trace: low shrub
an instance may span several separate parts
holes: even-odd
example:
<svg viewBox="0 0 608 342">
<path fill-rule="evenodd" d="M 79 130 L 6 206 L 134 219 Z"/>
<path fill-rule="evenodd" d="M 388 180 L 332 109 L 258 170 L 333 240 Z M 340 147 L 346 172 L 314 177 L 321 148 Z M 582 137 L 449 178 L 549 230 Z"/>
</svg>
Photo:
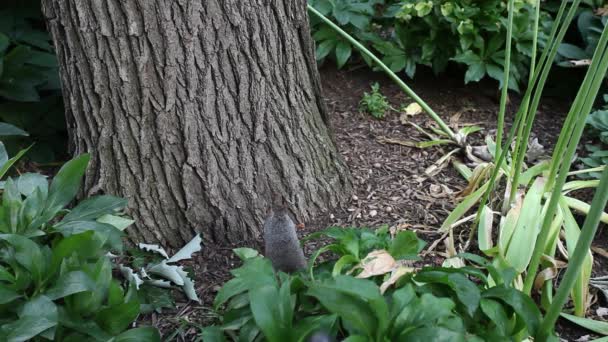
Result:
<svg viewBox="0 0 608 342">
<path fill-rule="evenodd" d="M 444 72 L 450 60 L 466 66 L 465 83 L 476 81 L 488 76 L 501 82 L 503 77 L 507 15 L 506 2 L 495 0 L 476 2 L 461 0 L 398 1 L 392 0 L 310 0 L 314 8 L 331 19 L 369 48 L 373 49 L 394 72 L 404 71 L 410 77 L 414 77 L 418 65 L 431 66 L 436 73 Z M 531 2 L 516 0 L 513 33 L 514 49 L 511 60 L 511 75 L 508 88 L 519 90 L 519 84 L 525 81 L 528 65 L 533 52 L 534 23 L 535 11 Z M 351 44 L 327 25 L 311 17 L 313 36 L 317 43 L 316 58 L 321 61 L 331 55 L 336 60 L 338 67 L 342 67 L 353 55 Z M 544 11 L 540 11 L 539 42 L 542 45 L 552 22 L 551 16 Z"/>
<path fill-rule="evenodd" d="M 0 341 L 22 341 L 39 338 L 57 341 L 160 341 L 160 336 L 156 328 L 146 327 L 128 329 L 140 313 L 141 302 L 134 284 L 124 288 L 119 280 L 113 276 L 112 252 L 116 253 L 122 250 L 122 232 L 132 221 L 121 216 L 119 212 L 127 204 L 125 199 L 105 195 L 92 197 L 82 201 L 71 210 L 66 209 L 79 190 L 81 180 L 89 160 L 89 155 L 82 155 L 70 161 L 63 166 L 49 184 L 45 176 L 34 173 L 24 173 L 14 178 L 9 177 L 3 184 L 0 215 Z M 0 142 L 0 179 L 22 154 L 9 159 L 3 144 Z"/>
<path fill-rule="evenodd" d="M 28 158 L 40 163 L 48 163 L 54 161 L 60 156 L 65 155 L 67 135 L 60 84 L 57 59 L 42 17 L 39 0 L 24 0 L 19 2 L 13 1 L 0 5 L 0 121 L 21 128 L 21 132 L 13 130 L 2 132 L 4 142 L 10 153 L 14 153 L 36 141 L 36 143 L 28 154 Z"/>
<path fill-rule="evenodd" d="M 234 277 L 224 285 L 215 298 L 214 306 L 221 316 L 217 325 L 204 328 L 201 333 L 203 341 L 259 341 L 302 341 L 318 331 L 350 341 L 508 340 L 535 333 L 541 318 L 539 310 L 531 299 L 509 285 L 514 275 L 513 271 L 499 272 L 479 256 L 469 257 L 479 263 L 479 267 L 448 268 L 434 267 L 414 268 L 411 262 L 424 245 L 412 232 L 400 232 L 393 236 L 386 227 L 378 230 L 332 228 L 312 237 L 325 236 L 334 240 L 314 255 L 308 273 L 293 274 L 275 273 L 269 261 L 250 249 L 238 249 L 234 251 L 243 261 L 243 265 L 231 271 Z M 323 251 L 332 251 L 338 258 L 314 265 L 316 257 Z"/>
</svg>

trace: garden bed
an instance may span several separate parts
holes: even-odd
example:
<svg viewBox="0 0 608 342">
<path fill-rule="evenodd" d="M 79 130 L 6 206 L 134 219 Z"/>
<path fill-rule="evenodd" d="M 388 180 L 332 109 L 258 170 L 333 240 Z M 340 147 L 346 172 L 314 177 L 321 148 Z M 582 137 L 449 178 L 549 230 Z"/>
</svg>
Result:
<svg viewBox="0 0 608 342">
<path fill-rule="evenodd" d="M 303 225 L 299 232 L 303 236 L 331 225 L 376 227 L 384 224 L 417 231 L 419 237 L 427 241 L 427 248 L 442 236 L 437 229 L 455 205 L 454 194 L 466 187 L 466 181 L 449 165 L 433 176 L 426 176 L 424 171 L 450 150 L 439 147 L 423 149 L 377 142 L 381 137 L 405 140 L 425 140 L 412 125 L 403 124 L 397 112 L 389 111 L 384 119 L 379 120 L 359 111 L 359 102 L 364 92 L 369 90 L 371 83 L 378 82 L 381 90 L 395 109 L 412 102 L 393 83 L 382 75 L 363 69 L 339 71 L 332 66 L 321 68 L 324 96 L 331 118 L 336 141 L 352 173 L 355 189 L 349 204 Z M 481 142 L 486 133 L 495 128 L 498 100 L 495 83 L 490 81 L 464 86 L 460 77 L 438 77 L 421 70 L 414 82 L 409 82 L 414 90 L 451 125 L 477 124 L 485 129 L 475 134 L 470 139 Z M 145 318 L 161 329 L 165 337 L 175 332 L 178 340 L 190 341 L 199 330 L 195 327 L 184 322 L 205 325 L 213 320 L 211 304 L 221 285 L 230 278 L 229 270 L 239 265 L 239 259 L 232 254 L 231 249 L 203 246 L 203 253 L 191 264 L 196 274 L 201 305 L 182 300 L 175 311 L 152 315 Z M 550 147 L 557 139 L 569 102 L 564 96 L 545 99 L 540 106 L 534 132 L 542 145 Z M 563 337 L 573 340 L 589 333 L 573 325 L 560 322 Z M 441 264 L 444 258 L 441 254 L 446 247 L 440 244 L 423 259 L 425 264 Z M 594 273 L 604 274 L 608 264 L 604 257 L 595 255 Z M 422 127 L 428 127 L 433 122 L 421 113 L 407 118 Z M 601 226 L 594 246 L 608 246 L 608 232 Z M 468 228 L 465 224 L 455 231 L 457 241 L 466 239 Z M 260 241 L 243 241 L 234 247 L 247 246 L 262 250 Z M 512 116 L 519 99 L 513 93 L 507 116 Z M 307 255 L 319 248 L 318 242 L 307 243 L 305 250 Z"/>
</svg>

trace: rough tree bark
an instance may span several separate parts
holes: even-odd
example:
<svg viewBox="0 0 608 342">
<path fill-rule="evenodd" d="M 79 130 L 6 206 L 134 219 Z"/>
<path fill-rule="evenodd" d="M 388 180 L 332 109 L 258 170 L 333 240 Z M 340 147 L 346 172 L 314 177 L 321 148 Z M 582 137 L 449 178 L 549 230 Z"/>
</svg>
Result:
<svg viewBox="0 0 608 342">
<path fill-rule="evenodd" d="M 309 31 L 305 0 L 42 0 L 43 8 L 58 54 L 73 154 L 88 152 L 93 156 L 83 185 L 87 194 L 102 192 L 128 197 L 130 212 L 138 224 L 130 232 L 132 237 L 173 246 L 181 245 L 199 231 L 205 239 L 218 243 L 235 242 L 259 236 L 260 226 L 274 193 L 281 195 L 299 220 L 303 222 L 342 203 L 351 188 L 349 172 L 338 153 L 327 124 L 327 114 L 320 96 L 320 84 Z"/>
</svg>

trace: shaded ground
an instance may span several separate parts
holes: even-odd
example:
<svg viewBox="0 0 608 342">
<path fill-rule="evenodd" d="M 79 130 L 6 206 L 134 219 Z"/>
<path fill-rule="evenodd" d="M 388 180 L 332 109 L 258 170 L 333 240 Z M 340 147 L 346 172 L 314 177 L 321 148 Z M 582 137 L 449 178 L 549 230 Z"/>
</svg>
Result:
<svg viewBox="0 0 608 342">
<path fill-rule="evenodd" d="M 302 236 L 331 225 L 376 227 L 381 224 L 416 230 L 421 238 L 431 243 L 440 237 L 437 229 L 455 205 L 453 194 L 463 189 L 466 183 L 452 167 L 447 167 L 435 176 L 426 177 L 424 171 L 449 150 L 439 148 L 419 149 L 377 142 L 380 137 L 421 141 L 425 138 L 410 125 L 400 123 L 399 113 L 389 111 L 383 120 L 377 120 L 357 109 L 363 92 L 368 91 L 371 83 L 378 82 L 395 109 L 412 102 L 391 81 L 379 74 L 360 69 L 350 72 L 327 67 L 321 70 L 325 100 L 332 117 L 336 140 L 354 178 L 355 188 L 350 204 L 312 222 L 308 222 L 300 232 Z M 478 124 L 485 130 L 471 139 L 481 140 L 488 131 L 494 129 L 498 104 L 496 86 L 492 81 L 464 87 L 461 78 L 436 77 L 419 73 L 412 87 L 454 130 L 465 124 Z M 186 321 L 200 324 L 213 318 L 210 307 L 217 290 L 230 276 L 228 271 L 239 264 L 230 249 L 205 246 L 205 252 L 191 265 L 197 275 L 198 293 L 202 301 L 200 305 L 178 303 L 177 312 L 149 317 L 155 325 L 161 328 L 165 336 L 179 327 L 174 339 L 192 341 L 198 329 L 180 323 Z M 557 138 L 568 104 L 562 99 L 548 99 L 541 104 L 534 130 L 542 145 L 551 146 Z M 571 341 L 587 333 L 567 324 L 559 327 Z M 408 119 L 423 127 L 430 127 L 433 123 L 423 113 Z M 598 254 L 594 269 L 601 274 L 606 273 L 606 260 Z M 608 233 L 604 230 L 599 233 L 595 246 L 608 246 Z M 442 262 L 441 254 L 431 254 L 425 261 L 432 263 Z M 519 99 L 512 97 L 508 115 L 511 118 Z M 307 256 L 319 246 L 315 242 L 306 246 Z M 250 241 L 244 244 L 259 249 L 261 241 Z M 460 229 L 455 235 L 466 235 L 466 229 Z M 437 248 L 441 252 L 444 248 L 441 243 Z"/>
</svg>

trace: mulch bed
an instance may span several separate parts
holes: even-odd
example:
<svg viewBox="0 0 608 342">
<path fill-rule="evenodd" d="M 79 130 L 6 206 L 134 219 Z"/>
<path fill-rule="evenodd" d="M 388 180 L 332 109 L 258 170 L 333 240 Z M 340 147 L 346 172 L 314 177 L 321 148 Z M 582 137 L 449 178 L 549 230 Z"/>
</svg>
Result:
<svg viewBox="0 0 608 342">
<path fill-rule="evenodd" d="M 371 83 L 378 82 L 394 108 L 412 102 L 398 87 L 381 74 L 362 68 L 351 71 L 339 71 L 332 67 L 323 67 L 321 71 L 325 100 L 331 116 L 337 144 L 351 171 L 355 185 L 350 204 L 307 224 L 299 233 L 303 236 L 331 225 L 376 227 L 383 224 L 415 230 L 419 236 L 430 243 L 439 238 L 438 228 L 455 205 L 454 194 L 467 186 L 464 180 L 450 165 L 434 176 L 426 176 L 424 171 L 446 153 L 448 149 L 435 147 L 422 150 L 405 146 L 379 143 L 381 137 L 405 140 L 426 140 L 415 128 L 401 123 L 399 113 L 390 111 L 384 119 L 379 120 L 359 111 L 358 104 L 364 91 L 369 91 Z M 456 130 L 464 124 L 477 124 L 485 129 L 471 138 L 481 141 L 488 132 L 495 128 L 498 106 L 497 85 L 490 81 L 464 87 L 461 76 L 437 78 L 424 70 L 418 74 L 415 82 L 409 82 L 417 93 Z M 201 304 L 188 303 L 184 300 L 179 301 L 177 310 L 160 315 L 154 314 L 144 319 L 161 329 L 165 337 L 179 329 L 172 340 L 193 341 L 198 330 L 195 326 L 182 324 L 187 321 L 201 326 L 213 321 L 211 306 L 218 289 L 230 277 L 229 270 L 237 266 L 239 262 L 228 247 L 224 248 L 205 246 L 204 251 L 190 265 L 196 274 Z M 569 107 L 569 102 L 559 98 L 549 98 L 541 103 L 534 131 L 542 145 L 551 146 L 557 139 L 563 119 Z M 570 341 L 588 333 L 566 323 L 560 323 L 559 329 Z M 430 127 L 433 122 L 422 113 L 408 118 L 422 127 Z M 596 246 L 607 246 L 608 234 L 605 229 L 600 231 L 596 240 Z M 605 273 L 608 265 L 603 257 L 597 255 L 595 269 Z M 511 119 L 519 99 L 512 95 L 507 117 Z M 261 247 L 261 241 L 248 241 L 233 247 Z M 319 247 L 319 242 L 311 242 L 304 247 L 307 255 Z M 440 264 L 443 259 L 440 255 L 432 254 L 425 262 Z M 467 229 L 461 228 L 455 232 L 460 241 L 466 239 Z M 436 250 L 444 250 L 441 243 Z"/>
</svg>

